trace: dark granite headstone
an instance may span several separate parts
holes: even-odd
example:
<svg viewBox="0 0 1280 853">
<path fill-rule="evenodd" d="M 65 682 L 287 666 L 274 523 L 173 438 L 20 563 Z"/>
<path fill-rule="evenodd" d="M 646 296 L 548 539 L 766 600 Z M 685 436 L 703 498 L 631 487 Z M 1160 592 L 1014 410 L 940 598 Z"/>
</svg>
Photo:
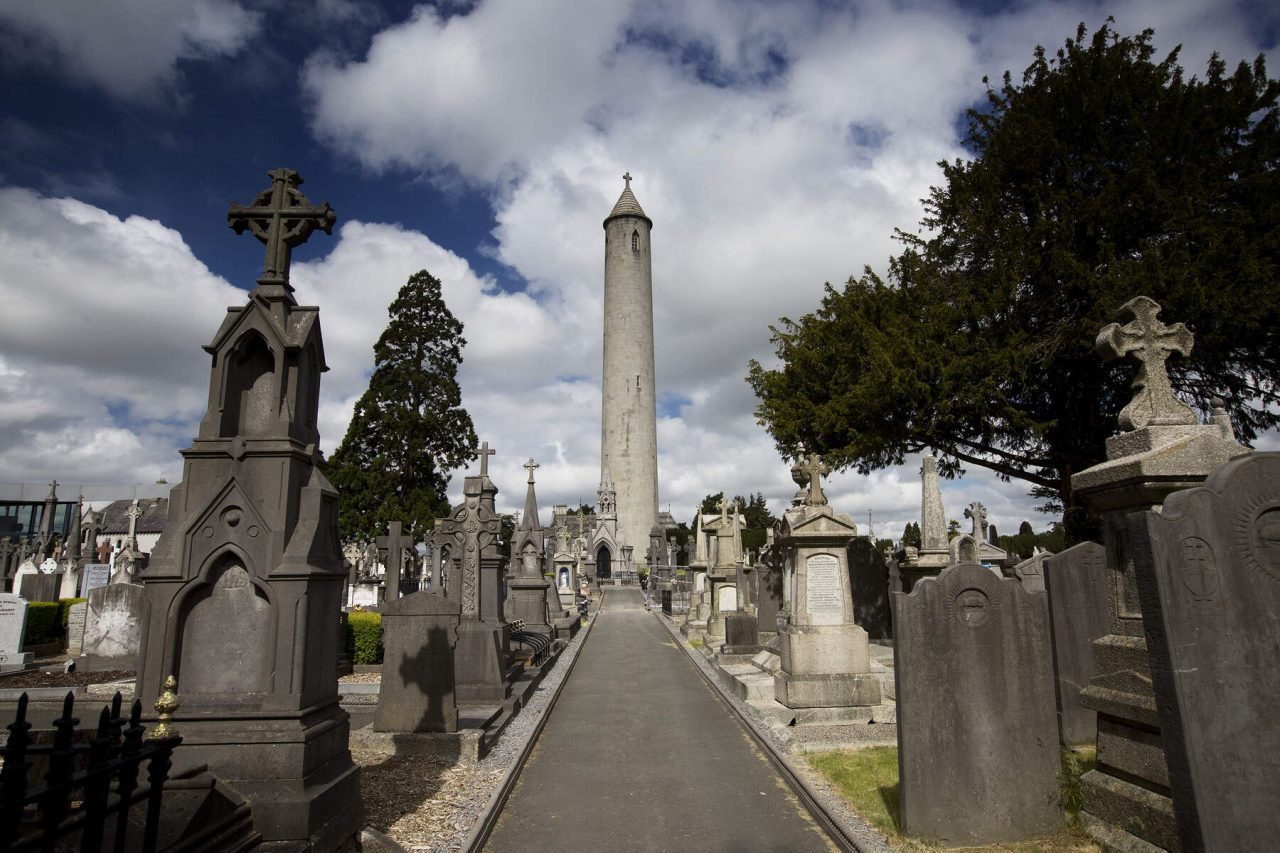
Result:
<svg viewBox="0 0 1280 853">
<path fill-rule="evenodd" d="M 62 578 L 61 573 L 22 575 L 19 593 L 27 602 L 57 602 Z"/>
<path fill-rule="evenodd" d="M 738 612 L 725 614 L 725 627 L 726 635 L 725 642 L 721 648 L 724 654 L 753 654 L 759 651 L 758 626 L 757 618 L 751 614 Z"/>
<path fill-rule="evenodd" d="M 892 639 L 893 634 L 889 596 L 889 571 L 886 557 L 868 537 L 858 537 L 851 541 L 848 551 L 852 603 L 855 624 L 866 630 L 871 641 Z"/>
<path fill-rule="evenodd" d="M 1105 547 L 1095 542 L 1084 542 L 1042 560 L 1043 581 L 1048 595 L 1060 734 L 1063 745 L 1094 745 L 1097 732 L 1097 712 L 1080 703 L 1079 692 L 1088 685 L 1094 673 L 1093 641 L 1108 634 L 1110 622 L 1106 598 L 1106 576 Z"/>
<path fill-rule="evenodd" d="M 375 730 L 397 732 L 457 732 L 458 718 L 455 691 L 454 649 L 461 608 L 460 601 L 423 591 L 387 603 L 382 610 L 384 656 L 378 705 L 373 724 Z"/>
<path fill-rule="evenodd" d="M 962 563 L 945 570 L 936 578 L 919 579 L 912 593 L 893 595 L 901 820 L 904 833 L 950 845 L 974 845 L 1014 841 L 1057 831 L 1062 826 L 1058 776 L 1060 768 L 1046 596 L 1027 593 L 1017 581 L 1004 579 L 976 563 Z"/>
<path fill-rule="evenodd" d="M 1165 747 L 1179 838 L 1183 851 L 1236 851 L 1273 849 L 1280 836 L 1280 731 L 1276 718 L 1280 680 L 1280 453 L 1257 453 L 1228 463 L 1213 472 L 1202 487 L 1175 493 L 1166 499 L 1161 511 L 1130 514 L 1129 527 L 1157 707 Z"/>
<path fill-rule="evenodd" d="M 768 637 L 777 634 L 777 616 L 783 605 L 782 570 L 778 567 L 766 562 L 756 571 L 757 591 L 757 626 L 759 631 Z"/>
</svg>

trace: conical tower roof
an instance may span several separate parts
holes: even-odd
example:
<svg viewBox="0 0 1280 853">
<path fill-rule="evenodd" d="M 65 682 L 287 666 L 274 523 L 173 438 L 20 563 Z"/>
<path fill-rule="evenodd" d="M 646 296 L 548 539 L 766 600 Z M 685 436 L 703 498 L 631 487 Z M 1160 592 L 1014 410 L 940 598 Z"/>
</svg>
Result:
<svg viewBox="0 0 1280 853">
<path fill-rule="evenodd" d="M 630 187 L 631 175 L 628 173 L 624 175 L 625 187 L 611 212 L 604 221 L 606 228 L 610 221 L 618 217 L 629 216 L 644 219 L 652 229 L 652 222 L 642 209 Z"/>
</svg>

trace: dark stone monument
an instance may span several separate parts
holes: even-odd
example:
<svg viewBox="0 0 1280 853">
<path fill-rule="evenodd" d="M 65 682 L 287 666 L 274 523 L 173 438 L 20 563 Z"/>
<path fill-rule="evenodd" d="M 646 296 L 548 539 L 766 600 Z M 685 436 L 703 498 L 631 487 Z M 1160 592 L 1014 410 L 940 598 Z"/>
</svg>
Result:
<svg viewBox="0 0 1280 853">
<path fill-rule="evenodd" d="M 1017 581 L 1001 578 L 977 563 L 962 563 L 943 571 L 937 578 L 919 578 L 911 594 L 893 594 L 901 814 L 903 833 L 954 846 L 1010 842 L 1057 831 L 1062 826 L 1058 777 L 1060 766 L 1046 596 L 1027 593 Z"/>
<path fill-rule="evenodd" d="M 1097 768 L 1081 777 L 1081 823 L 1089 835 L 1107 850 L 1177 849 L 1178 841 L 1166 763 L 1152 683 L 1145 628 L 1138 595 L 1127 517 L 1130 512 L 1157 509 L 1169 494 L 1199 485 L 1212 471 L 1233 458 L 1250 452 L 1235 440 L 1228 415 L 1217 401 L 1209 424 L 1200 424 L 1194 412 L 1173 395 L 1164 362 L 1172 353 L 1191 354 L 1192 335 L 1181 323 L 1167 326 L 1158 319 L 1159 304 L 1139 296 L 1122 306 L 1119 313 L 1124 325 L 1113 323 L 1101 330 L 1095 346 L 1105 359 L 1131 358 L 1137 362 L 1133 400 L 1120 412 L 1120 432 L 1106 440 L 1107 461 L 1072 475 L 1072 489 L 1082 503 L 1101 516 L 1107 569 L 1104 595 L 1109 617 L 1108 633 L 1093 643 L 1094 675 L 1080 695 L 1082 704 L 1097 712 Z"/>
<path fill-rule="evenodd" d="M 318 228 L 330 233 L 335 217 L 328 204 L 312 205 L 298 189 L 301 179 L 290 169 L 269 172 L 273 184 L 249 206 L 232 205 L 228 218 L 234 231 L 250 231 L 267 246 L 263 274 L 245 305 L 230 308 L 207 350 L 212 359 L 208 408 L 191 447 L 184 450 L 183 482 L 171 490 L 168 521 L 147 565 L 139 574 L 149 605 L 139 658 L 137 693 L 144 701 L 161 693 L 165 678 L 176 675 L 183 698 L 180 724 L 184 741 L 174 754 L 174 775 L 203 765 L 252 803 L 254 826 L 268 843 L 320 850 L 334 850 L 360 828 L 361 810 L 358 773 L 348 750 L 348 715 L 339 705 L 335 668 L 340 640 L 338 619 L 344 578 L 337 523 L 338 495 L 325 475 L 326 463 L 318 448 L 317 412 L 320 375 L 326 368 L 317 307 L 298 306 L 288 279 L 290 252 Z"/>
<path fill-rule="evenodd" d="M 19 593 L 27 602 L 54 602 L 58 600 L 62 579 L 62 573 L 39 573 L 22 575 Z"/>
<path fill-rule="evenodd" d="M 388 602 L 382 609 L 384 657 L 378 703 L 373 725 L 375 730 L 393 732 L 456 732 L 459 725 L 455 689 L 454 649 L 460 616 L 460 602 L 425 590 Z"/>
<path fill-rule="evenodd" d="M 1272 849 L 1280 837 L 1280 733 L 1276 717 L 1280 681 L 1280 453 L 1257 453 L 1228 463 L 1213 473 L 1202 486 L 1168 496 L 1160 512 L 1133 513 L 1129 518 L 1138 590 L 1148 639 L 1152 678 L 1168 766 L 1179 839 L 1182 851 L 1239 851 Z"/>
<path fill-rule="evenodd" d="M 405 550 L 413 547 L 412 537 L 404 535 L 402 521 L 390 521 L 388 525 L 388 534 L 375 538 L 375 545 L 379 550 L 380 556 L 385 560 L 384 564 L 386 568 L 381 601 L 392 601 L 400 597 L 401 587 L 401 570 Z"/>
<path fill-rule="evenodd" d="M 756 594 L 758 631 L 762 642 L 766 642 L 777 635 L 778 627 L 778 614 L 784 608 L 783 573 L 779 552 L 771 545 L 755 574 L 757 586 Z"/>
<path fill-rule="evenodd" d="M 893 636 L 889 592 L 889 566 L 885 554 L 877 549 L 870 537 L 857 537 L 851 541 L 848 551 L 851 590 L 854 614 L 854 622 L 865 630 L 872 641 L 891 640 Z"/>
<path fill-rule="evenodd" d="M 494 502 L 498 490 L 487 474 L 487 460 L 494 452 L 485 441 L 480 450 L 480 473 L 464 480 L 464 502 L 454 508 L 449 518 L 439 521 L 435 528 L 435 542 L 448 550 L 449 564 L 441 567 L 449 576 L 449 596 L 453 598 L 455 587 L 461 602 L 461 616 L 455 653 L 456 699 L 461 704 L 496 703 L 506 698 L 513 675 L 509 625 L 504 618 L 504 588 L 498 544 L 501 528 Z"/>
<path fill-rule="evenodd" d="M 1048 594 L 1061 743 L 1068 746 L 1094 745 L 1097 733 L 1097 713 L 1080 702 L 1080 692 L 1089 682 L 1094 672 L 1093 642 L 1106 635 L 1110 624 L 1105 595 L 1106 574 L 1105 549 L 1098 543 L 1082 542 L 1056 555 L 1047 556 L 1042 562 L 1042 581 Z"/>
<path fill-rule="evenodd" d="M 534 472 L 540 465 L 530 458 L 523 466 L 528 472 L 526 499 L 520 522 L 512 538 L 510 553 L 514 569 L 507 578 L 508 604 L 513 619 L 524 620 L 524 630 L 551 636 L 556 634 L 550 619 L 554 613 L 548 611 L 548 592 L 554 586 L 543 574 L 542 565 L 545 546 L 545 532 L 541 526 L 535 493 Z"/>
<path fill-rule="evenodd" d="M 754 654 L 760 650 L 757 617 L 748 613 L 726 613 L 725 619 L 726 639 L 720 650 L 724 654 Z"/>
</svg>

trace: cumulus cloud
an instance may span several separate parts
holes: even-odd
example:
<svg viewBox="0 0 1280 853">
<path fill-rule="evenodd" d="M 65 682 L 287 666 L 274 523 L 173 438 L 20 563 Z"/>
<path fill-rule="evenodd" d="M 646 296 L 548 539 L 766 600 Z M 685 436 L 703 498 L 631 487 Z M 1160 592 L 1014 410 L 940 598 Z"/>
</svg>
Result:
<svg viewBox="0 0 1280 853">
<path fill-rule="evenodd" d="M 9 0 L 0 6 L 0 52 L 11 62 L 52 66 L 69 78 L 101 89 L 114 96 L 129 99 L 151 99 L 174 85 L 179 61 L 234 55 L 259 31 L 261 16 L 235 0 L 134 0 L 124 3 L 105 3 L 94 0 L 62 0 L 52 3 L 39 0 Z"/>
</svg>

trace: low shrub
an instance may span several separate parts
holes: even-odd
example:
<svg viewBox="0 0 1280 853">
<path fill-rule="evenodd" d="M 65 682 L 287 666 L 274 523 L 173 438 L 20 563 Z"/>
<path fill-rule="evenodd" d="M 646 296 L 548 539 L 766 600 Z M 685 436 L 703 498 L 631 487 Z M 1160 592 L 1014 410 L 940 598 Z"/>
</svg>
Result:
<svg viewBox="0 0 1280 853">
<path fill-rule="evenodd" d="M 71 607 L 78 603 L 87 601 L 87 598 L 73 598 L 61 599 L 57 602 L 59 606 L 59 622 L 64 632 L 67 626 Z"/>
<path fill-rule="evenodd" d="M 374 612 L 353 611 L 348 614 L 346 625 L 346 644 L 353 664 L 358 665 L 378 664 L 382 662 L 383 654 L 381 614 Z"/>
<path fill-rule="evenodd" d="M 30 602 L 28 605 L 24 644 L 29 645 L 35 645 L 59 640 L 63 634 L 63 624 L 60 620 L 60 602 Z"/>
</svg>

